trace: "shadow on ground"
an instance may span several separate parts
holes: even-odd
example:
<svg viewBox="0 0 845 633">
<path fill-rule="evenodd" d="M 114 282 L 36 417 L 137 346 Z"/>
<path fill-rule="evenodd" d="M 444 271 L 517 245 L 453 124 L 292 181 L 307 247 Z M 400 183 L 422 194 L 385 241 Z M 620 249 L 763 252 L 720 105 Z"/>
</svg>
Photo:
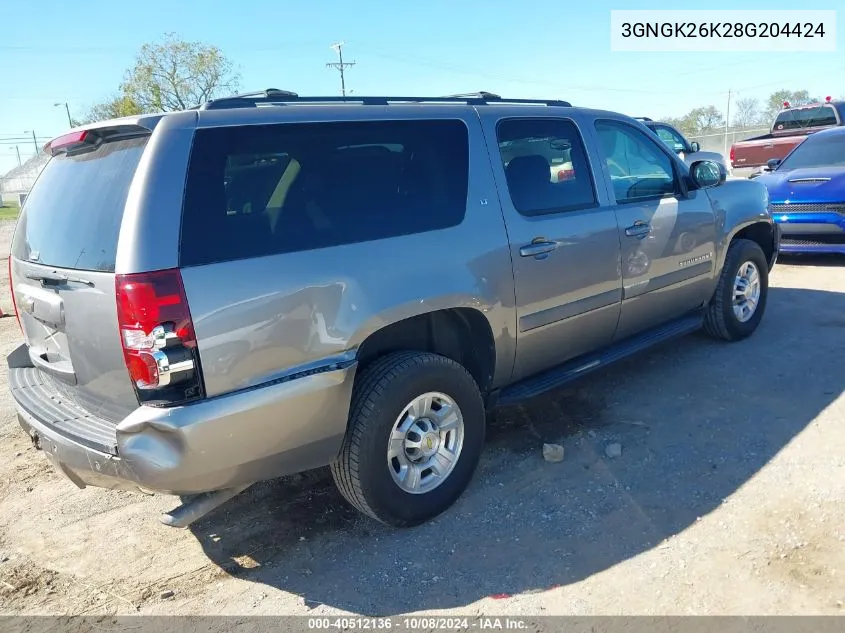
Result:
<svg viewBox="0 0 845 633">
<path fill-rule="evenodd" d="M 323 604 L 370 615 L 460 607 L 487 596 L 536 592 L 582 580 L 657 545 L 712 511 L 754 475 L 842 392 L 845 376 L 840 368 L 845 352 L 845 294 L 809 290 L 772 288 L 766 318 L 754 337 L 738 344 L 719 344 L 697 334 L 639 356 L 586 379 L 575 387 L 493 415 L 484 458 L 472 485 L 456 506 L 436 520 L 417 528 L 394 532 L 354 513 L 335 490 L 327 470 L 258 485 L 191 528 L 209 557 L 230 574 L 301 595 L 309 606 Z M 558 441 L 566 446 L 566 459 L 557 465 L 542 461 L 541 442 Z M 607 442 L 621 442 L 624 454 L 615 460 L 604 456 Z"/>
</svg>

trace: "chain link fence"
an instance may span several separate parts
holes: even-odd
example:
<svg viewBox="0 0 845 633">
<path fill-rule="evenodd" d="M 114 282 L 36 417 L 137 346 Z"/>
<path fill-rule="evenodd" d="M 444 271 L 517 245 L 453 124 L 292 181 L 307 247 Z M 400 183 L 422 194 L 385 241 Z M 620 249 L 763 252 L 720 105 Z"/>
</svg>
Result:
<svg viewBox="0 0 845 633">
<path fill-rule="evenodd" d="M 746 129 L 737 129 L 695 136 L 688 136 L 690 141 L 698 141 L 702 150 L 717 152 L 723 154 L 728 158 L 728 154 L 731 146 L 736 142 L 744 140 L 751 137 L 768 133 L 771 129 L 755 127 Z"/>
</svg>

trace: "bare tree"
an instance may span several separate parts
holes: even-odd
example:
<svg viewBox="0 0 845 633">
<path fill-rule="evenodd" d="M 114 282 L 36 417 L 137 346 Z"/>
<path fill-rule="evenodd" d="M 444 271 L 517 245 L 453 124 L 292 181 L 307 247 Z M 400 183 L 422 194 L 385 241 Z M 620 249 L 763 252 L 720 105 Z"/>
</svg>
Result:
<svg viewBox="0 0 845 633">
<path fill-rule="evenodd" d="M 736 109 L 733 118 L 733 126 L 741 128 L 748 128 L 760 123 L 761 119 L 760 101 L 756 98 L 750 97 L 739 99 L 736 103 Z"/>
</svg>

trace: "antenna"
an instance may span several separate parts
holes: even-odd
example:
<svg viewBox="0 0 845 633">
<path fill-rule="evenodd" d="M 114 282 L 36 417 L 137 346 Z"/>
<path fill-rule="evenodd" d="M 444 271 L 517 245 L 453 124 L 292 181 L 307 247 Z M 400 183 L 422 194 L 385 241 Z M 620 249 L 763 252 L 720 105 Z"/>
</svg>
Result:
<svg viewBox="0 0 845 633">
<path fill-rule="evenodd" d="M 338 70 L 340 74 L 342 96 L 346 97 L 345 76 L 344 72 L 346 67 L 353 67 L 357 62 L 343 62 L 342 49 L 345 42 L 338 42 L 330 46 L 330 48 L 336 51 L 338 55 L 339 61 L 325 64 L 327 68 L 334 68 Z"/>
</svg>

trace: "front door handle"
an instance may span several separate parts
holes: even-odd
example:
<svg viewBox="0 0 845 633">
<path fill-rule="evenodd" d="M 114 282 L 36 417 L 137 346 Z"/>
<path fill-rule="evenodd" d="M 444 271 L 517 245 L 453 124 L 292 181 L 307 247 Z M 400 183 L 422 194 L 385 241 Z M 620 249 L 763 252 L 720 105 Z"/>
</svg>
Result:
<svg viewBox="0 0 845 633">
<path fill-rule="evenodd" d="M 530 244 L 520 248 L 520 255 L 523 257 L 540 257 L 548 254 L 558 248 L 558 242 L 548 241 L 543 240 L 541 241 L 535 241 Z"/>
<path fill-rule="evenodd" d="M 642 222 L 638 222 L 633 225 L 625 229 L 625 235 L 631 237 L 635 237 L 641 240 L 651 233 L 651 228 L 649 224 Z"/>
</svg>

